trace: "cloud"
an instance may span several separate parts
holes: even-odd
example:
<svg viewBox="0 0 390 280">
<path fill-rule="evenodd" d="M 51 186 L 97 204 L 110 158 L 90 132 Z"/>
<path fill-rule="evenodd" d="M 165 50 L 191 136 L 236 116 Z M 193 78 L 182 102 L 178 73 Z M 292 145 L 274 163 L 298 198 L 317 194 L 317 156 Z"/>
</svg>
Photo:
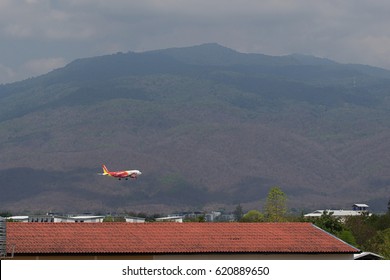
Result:
<svg viewBox="0 0 390 280">
<path fill-rule="evenodd" d="M 97 33 L 94 22 L 96 20 L 87 13 L 82 11 L 75 10 L 71 10 L 69 5 L 65 1 L 43 0 L 16 0 L 14 1 L 5 1 L 4 8 L 0 10 L 0 21 L 2 28 L 0 32 L 5 36 L 12 38 L 18 37 L 36 39 L 54 40 L 87 39 Z M 59 7 L 54 4 L 64 2 Z"/>
<path fill-rule="evenodd" d="M 34 59 L 26 62 L 22 67 L 23 71 L 31 73 L 35 76 L 38 75 L 44 74 L 48 72 L 53 69 L 59 68 L 65 66 L 65 59 L 63 58 L 58 57 L 56 58 L 50 58 Z"/>
<path fill-rule="evenodd" d="M 37 57 L 61 57 L 68 62 L 76 58 L 100 55 L 120 51 L 142 51 L 162 48 L 186 46 L 210 42 L 216 42 L 240 51 L 279 55 L 294 53 L 310 54 L 329 58 L 342 62 L 374 64 L 390 69 L 390 31 L 390 2 L 383 0 L 346 0 L 342 1 L 334 0 L 315 1 L 311 0 L 174 0 L 145 0 L 141 1 L 109 0 L 0 0 L 0 62 L 13 69 L 26 70 L 29 61 Z M 13 51 L 18 65 L 11 61 Z"/>
<path fill-rule="evenodd" d="M 15 80 L 15 76 L 16 76 L 15 72 L 10 68 L 1 64 L 0 65 L 0 84 L 1 84 L 13 81 Z"/>
<path fill-rule="evenodd" d="M 13 82 L 25 79 L 26 78 L 37 76 L 48 73 L 52 70 L 65 66 L 66 62 L 64 58 L 58 57 L 53 58 L 45 58 L 28 60 L 23 64 L 19 67 L 13 68 L 0 64 L 0 84 Z"/>
</svg>

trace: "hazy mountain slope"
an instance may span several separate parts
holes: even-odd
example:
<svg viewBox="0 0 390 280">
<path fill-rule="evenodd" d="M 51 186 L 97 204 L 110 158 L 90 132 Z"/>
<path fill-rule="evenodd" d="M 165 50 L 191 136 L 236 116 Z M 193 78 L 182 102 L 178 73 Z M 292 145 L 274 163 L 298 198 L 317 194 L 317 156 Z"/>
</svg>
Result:
<svg viewBox="0 0 390 280">
<path fill-rule="evenodd" d="M 236 206 L 239 202 L 246 207 L 260 207 L 270 187 L 277 184 L 288 194 L 291 208 L 349 207 L 351 203 L 364 202 L 379 210 L 384 209 L 390 194 L 390 152 L 389 72 L 368 66 L 339 64 L 325 59 L 297 56 L 273 57 L 255 54 L 242 54 L 215 44 L 208 44 L 187 48 L 179 48 L 142 53 L 128 53 L 76 60 L 65 67 L 40 77 L 0 87 L 0 148 L 3 164 L 0 169 L 1 209 L 27 211 L 90 211 L 127 210 L 148 212 Z M 118 181 L 97 175 L 103 162 L 111 169 L 139 168 L 144 174 L 136 181 Z"/>
</svg>

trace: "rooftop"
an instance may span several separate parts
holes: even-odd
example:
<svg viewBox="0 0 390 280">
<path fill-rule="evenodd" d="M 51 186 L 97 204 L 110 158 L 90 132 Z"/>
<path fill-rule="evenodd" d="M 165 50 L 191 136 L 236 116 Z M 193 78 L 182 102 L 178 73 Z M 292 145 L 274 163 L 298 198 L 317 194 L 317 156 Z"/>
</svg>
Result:
<svg viewBox="0 0 390 280">
<path fill-rule="evenodd" d="M 306 214 L 303 216 L 308 217 L 320 217 L 326 211 L 330 214 L 330 212 L 333 216 L 337 217 L 350 216 L 357 216 L 362 215 L 362 212 L 353 210 L 332 210 L 328 209 L 328 210 L 317 210 L 311 213 Z"/>
<path fill-rule="evenodd" d="M 141 254 L 192 253 L 339 253 L 359 253 L 360 251 L 315 226 L 310 223 L 117 223 L 15 223 L 7 223 L 7 244 L 15 247 L 15 254 L 30 254 L 67 253 L 71 254 L 90 253 L 122 253 Z"/>
</svg>

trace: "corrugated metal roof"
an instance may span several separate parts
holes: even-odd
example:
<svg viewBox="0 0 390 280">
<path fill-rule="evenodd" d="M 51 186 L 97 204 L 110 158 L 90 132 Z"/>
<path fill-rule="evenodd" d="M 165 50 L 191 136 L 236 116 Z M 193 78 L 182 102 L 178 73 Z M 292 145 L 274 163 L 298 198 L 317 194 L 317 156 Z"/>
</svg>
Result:
<svg viewBox="0 0 390 280">
<path fill-rule="evenodd" d="M 354 204 L 353 206 L 362 207 L 367 208 L 370 207 L 366 204 Z"/>
<path fill-rule="evenodd" d="M 15 254 L 23 253 L 133 253 L 151 254 L 156 253 L 291 253 L 356 253 L 360 251 L 309 223 L 147 223 L 143 224 L 139 223 L 7 223 L 7 243 L 15 245 Z"/>
<path fill-rule="evenodd" d="M 332 216 L 336 217 L 353 216 L 357 216 L 362 215 L 363 212 L 362 211 L 350 210 L 332 210 L 328 209 L 328 210 L 317 210 L 311 213 L 306 214 L 303 216 L 308 217 L 320 217 L 326 211 L 327 211 L 328 214 L 332 214 Z"/>
</svg>

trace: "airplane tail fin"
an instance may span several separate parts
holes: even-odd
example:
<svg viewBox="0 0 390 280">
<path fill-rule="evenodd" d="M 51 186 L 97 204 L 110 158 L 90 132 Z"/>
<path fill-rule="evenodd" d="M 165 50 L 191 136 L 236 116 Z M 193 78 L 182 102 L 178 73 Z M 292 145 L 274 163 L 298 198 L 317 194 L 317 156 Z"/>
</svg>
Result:
<svg viewBox="0 0 390 280">
<path fill-rule="evenodd" d="M 101 174 L 105 175 L 109 175 L 109 172 L 106 166 L 104 164 L 102 165 L 103 173 Z"/>
</svg>

